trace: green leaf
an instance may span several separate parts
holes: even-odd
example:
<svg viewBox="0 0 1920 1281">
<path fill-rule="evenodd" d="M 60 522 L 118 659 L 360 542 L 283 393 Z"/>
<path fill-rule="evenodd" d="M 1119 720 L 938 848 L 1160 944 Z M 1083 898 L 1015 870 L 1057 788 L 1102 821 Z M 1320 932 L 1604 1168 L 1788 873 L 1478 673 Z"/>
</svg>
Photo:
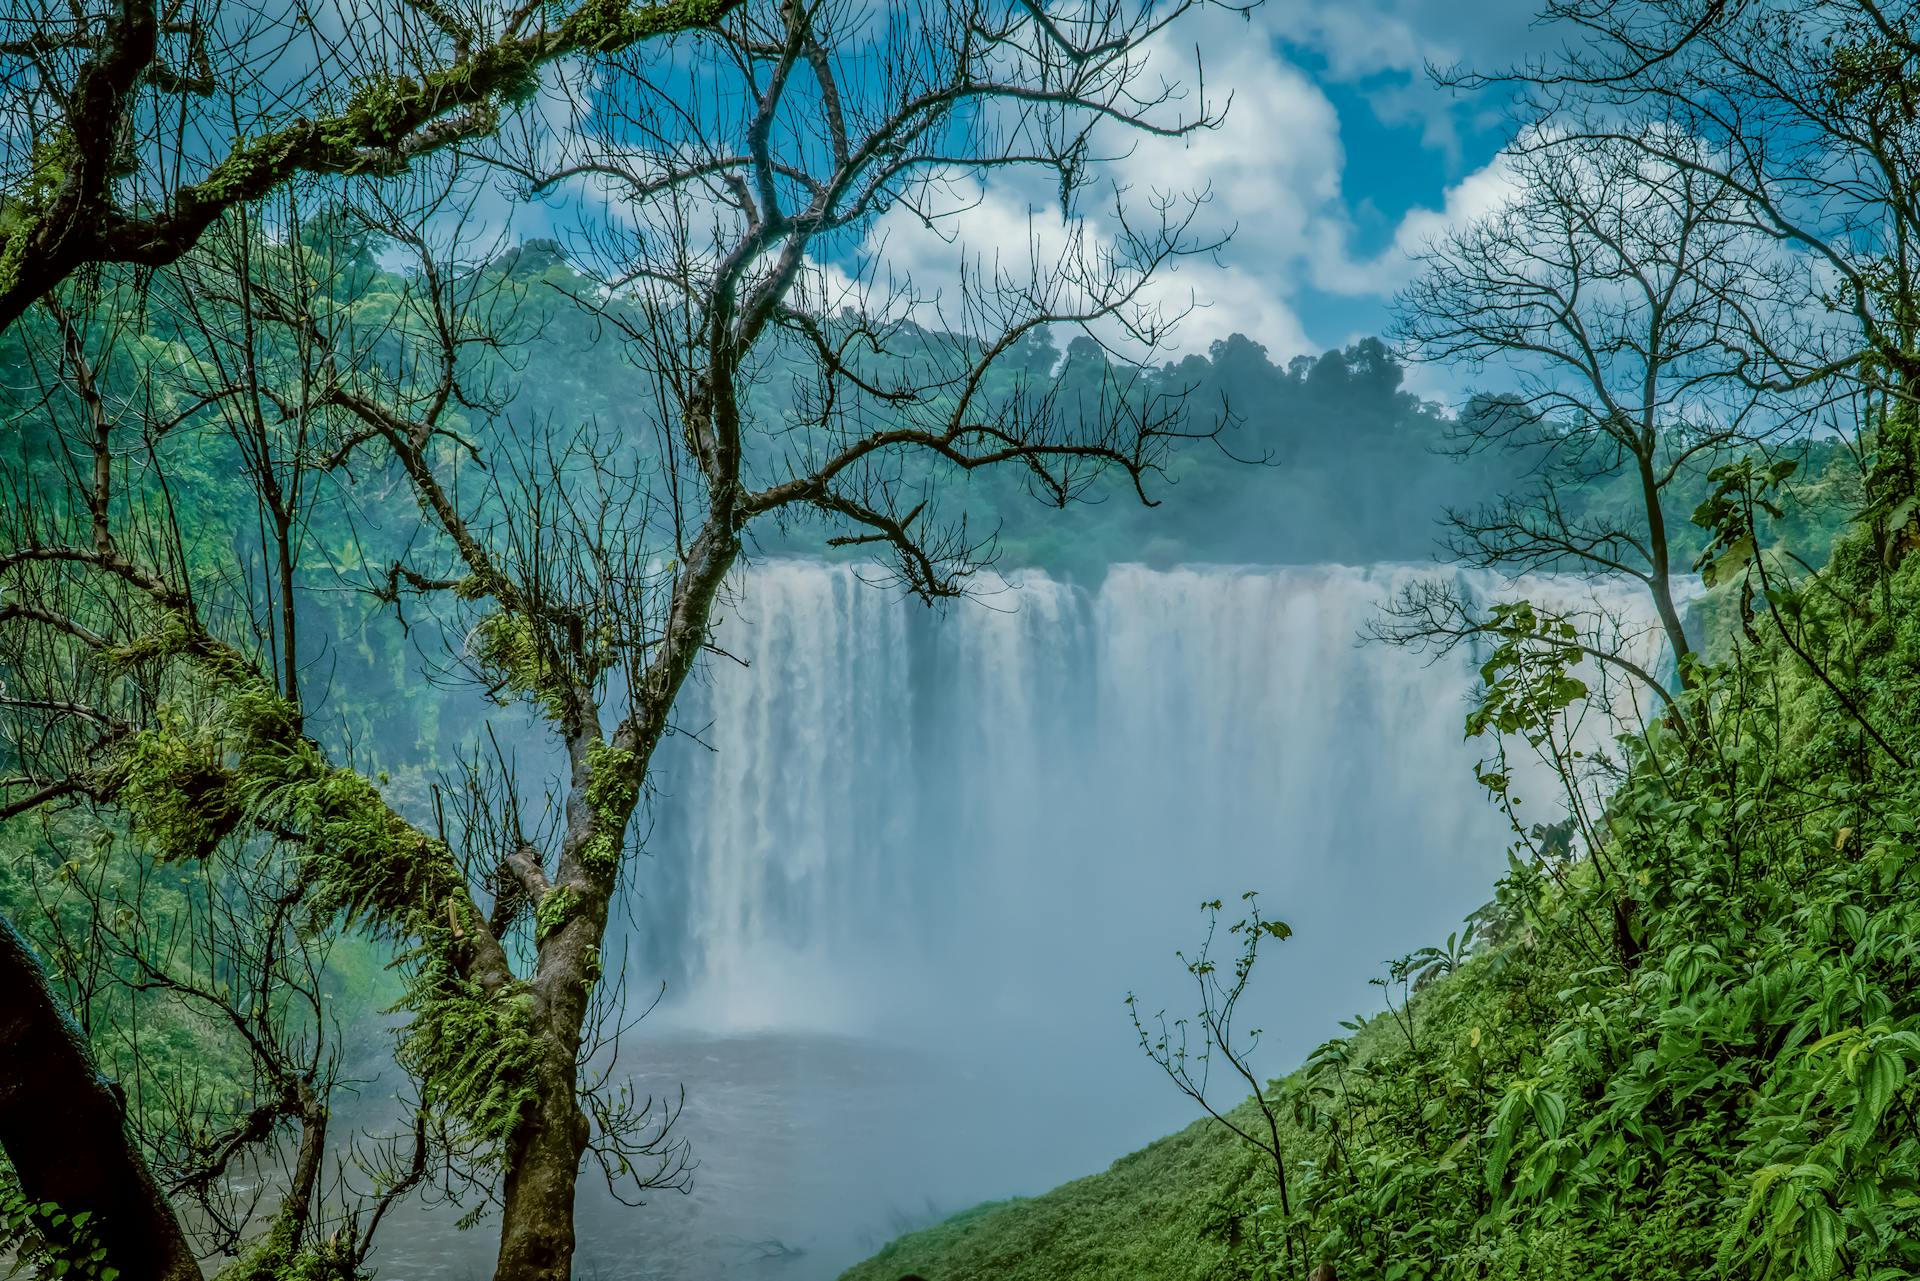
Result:
<svg viewBox="0 0 1920 1281">
<path fill-rule="evenodd" d="M 1541 1129 L 1549 1140 L 1557 1139 L 1560 1135 L 1567 1115 L 1567 1103 L 1559 1093 L 1547 1090 L 1539 1090 L 1533 1095 L 1532 1106 L 1535 1118 Z"/>
<path fill-rule="evenodd" d="M 1837 1268 L 1841 1231 L 1840 1220 L 1831 1208 L 1822 1201 L 1809 1207 L 1805 1222 L 1804 1247 L 1812 1276 L 1819 1278 L 1831 1277 Z"/>
<path fill-rule="evenodd" d="M 1750 533 L 1738 539 L 1723 552 L 1702 567 L 1701 574 L 1703 583 L 1710 588 L 1721 582 L 1728 581 L 1736 574 L 1742 572 L 1753 559 L 1755 552 L 1755 541 Z"/>
</svg>

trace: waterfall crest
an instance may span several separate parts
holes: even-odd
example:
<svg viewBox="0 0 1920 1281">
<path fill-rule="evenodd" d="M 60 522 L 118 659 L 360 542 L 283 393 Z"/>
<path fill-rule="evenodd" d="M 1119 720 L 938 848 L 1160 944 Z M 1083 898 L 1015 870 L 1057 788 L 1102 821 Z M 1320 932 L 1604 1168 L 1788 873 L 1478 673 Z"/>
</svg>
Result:
<svg viewBox="0 0 1920 1281">
<path fill-rule="evenodd" d="M 1127 1029 L 1118 1002 L 1130 987 L 1164 978 L 1174 946 L 1193 943 L 1199 901 L 1259 888 L 1266 910 L 1296 926 L 1282 963 L 1300 982 L 1271 998 L 1304 1049 L 1367 1000 L 1365 981 L 1384 959 L 1437 939 L 1489 895 L 1510 837 L 1471 775 L 1486 745 L 1461 739 L 1474 670 L 1464 653 L 1437 664 L 1357 637 L 1383 601 L 1410 580 L 1445 571 L 1468 596 L 1599 602 L 1629 619 L 1646 614 L 1630 587 L 1409 566 L 1150 569 L 1117 565 L 1090 591 L 1030 571 L 989 581 L 979 598 L 938 612 L 862 582 L 860 567 L 794 560 L 765 563 L 743 575 L 715 643 L 738 662 L 717 658 L 684 706 L 681 734 L 662 757 L 647 858 L 635 872 L 635 955 L 668 983 L 669 1001 L 706 1027 L 795 1026 L 865 1032 L 895 1026 L 1083 1028 L 1106 1041 Z M 1519 787 L 1543 820 L 1555 816 L 1545 778 L 1522 776 Z"/>
</svg>

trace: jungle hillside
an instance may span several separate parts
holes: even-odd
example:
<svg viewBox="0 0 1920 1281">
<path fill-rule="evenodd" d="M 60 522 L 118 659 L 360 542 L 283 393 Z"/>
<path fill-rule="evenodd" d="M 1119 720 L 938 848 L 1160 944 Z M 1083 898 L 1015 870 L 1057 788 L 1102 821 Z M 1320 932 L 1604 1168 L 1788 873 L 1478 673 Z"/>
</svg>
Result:
<svg viewBox="0 0 1920 1281">
<path fill-rule="evenodd" d="M 0 1256 L 16 1275 L 96 1281 L 828 1281 L 1896 1279 L 1920 1274 L 1920 9 L 1920 5 L 1523 0 L 1465 20 L 1414 0 L 1242 5 L 1224 0 L 79 0 L 0 13 Z"/>
</svg>

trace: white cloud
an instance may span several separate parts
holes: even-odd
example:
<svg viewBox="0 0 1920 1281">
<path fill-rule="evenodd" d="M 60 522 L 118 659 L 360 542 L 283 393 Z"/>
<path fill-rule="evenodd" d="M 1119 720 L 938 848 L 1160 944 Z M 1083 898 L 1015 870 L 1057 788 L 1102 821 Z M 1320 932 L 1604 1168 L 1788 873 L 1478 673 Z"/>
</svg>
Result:
<svg viewBox="0 0 1920 1281">
<path fill-rule="evenodd" d="M 1325 61 L 1328 79 L 1361 84 L 1376 115 L 1386 123 L 1417 122 L 1423 127 L 1423 144 L 1459 158 L 1459 117 L 1485 108 L 1441 90 L 1428 82 L 1427 67 L 1448 68 L 1465 63 L 1483 71 L 1511 65 L 1540 50 L 1544 37 L 1535 22 L 1539 0 L 1483 0 L 1469 7 L 1447 0 L 1269 0 L 1262 10 L 1273 32 L 1295 47 L 1309 50 Z"/>
<path fill-rule="evenodd" d="M 1233 238 L 1220 253 L 1182 258 L 1161 269 L 1147 296 L 1169 313 L 1192 312 L 1174 335 L 1171 354 L 1205 350 L 1210 342 L 1239 330 L 1254 336 L 1279 358 L 1315 349 L 1297 310 L 1302 286 L 1336 287 L 1342 278 L 1350 229 L 1341 183 L 1344 160 L 1336 111 L 1310 78 L 1283 58 L 1260 29 L 1233 18 L 1217 18 L 1181 35 L 1203 43 L 1208 95 L 1233 96 L 1222 126 L 1179 139 L 1111 135 L 1104 141 L 1116 157 L 1101 170 L 1101 181 L 1119 185 L 1129 209 L 1142 216 L 1156 197 L 1207 192 L 1192 229 L 1195 239 L 1208 242 L 1231 230 Z M 1052 262 L 1073 244 L 1074 231 L 1061 219 L 1057 195 L 1032 175 L 999 170 L 983 186 L 972 179 L 955 185 L 938 235 L 898 208 L 880 221 L 862 248 L 865 256 L 884 254 L 888 270 L 911 275 L 921 290 L 942 296 L 941 316 L 950 321 L 961 311 L 962 259 L 1020 274 L 1029 269 L 1029 249 L 1040 262 Z M 1089 245 L 1112 245 L 1120 232 L 1110 208 L 1090 193 L 1083 213 Z M 1152 53 L 1190 72 L 1191 48 L 1170 45 Z"/>
<path fill-rule="evenodd" d="M 1210 197 L 1194 228 L 1202 238 L 1231 230 L 1234 236 L 1218 254 L 1180 260 L 1162 271 L 1151 296 L 1172 312 L 1194 307 L 1172 343 L 1177 352 L 1201 351 L 1232 332 L 1247 333 L 1279 359 L 1316 351 L 1334 336 L 1319 332 L 1302 313 L 1312 300 L 1308 292 L 1382 302 L 1410 279 L 1414 255 L 1428 240 L 1497 208 L 1514 189 L 1509 165 L 1499 157 L 1442 192 L 1435 207 L 1416 207 L 1404 216 L 1385 250 L 1357 255 L 1339 115 L 1321 88 L 1257 27 L 1235 18 L 1215 18 L 1183 36 L 1200 39 L 1210 93 L 1233 96 L 1221 126 L 1183 139 L 1135 138 L 1103 175 L 1126 190 L 1128 202 L 1139 209 L 1156 195 L 1206 190 Z M 942 297 L 944 318 L 957 316 L 961 257 L 1007 255 L 1007 264 L 1023 269 L 1029 244 L 1042 258 L 1059 253 L 1072 234 L 1059 216 L 1057 197 L 1027 178 L 997 170 L 984 187 L 970 180 L 955 187 L 940 236 L 898 211 L 882 221 L 863 249 Z M 1355 67 L 1406 54 L 1410 37 L 1388 23 L 1373 54 L 1349 48 Z M 1093 236 L 1113 236 L 1112 216 L 1091 205 L 1085 213 Z M 1179 60 L 1181 51 L 1168 47 L 1155 55 Z"/>
<path fill-rule="evenodd" d="M 1391 244 L 1370 260 L 1352 265 L 1354 287 L 1350 292 L 1389 295 L 1410 280 L 1415 256 L 1450 233 L 1498 210 L 1512 199 L 1518 188 L 1509 156 L 1501 154 L 1445 191 L 1440 209 L 1416 207 L 1406 213 L 1397 227 Z"/>
<path fill-rule="evenodd" d="M 1202 239 L 1231 231 L 1233 237 L 1218 254 L 1181 260 L 1161 278 L 1157 291 L 1168 305 L 1199 304 L 1176 339 L 1181 350 L 1204 351 L 1209 343 L 1237 331 L 1256 337 L 1277 359 L 1315 349 L 1299 309 L 1303 285 L 1321 288 L 1337 277 L 1351 230 L 1342 185 L 1345 156 L 1337 111 L 1308 76 L 1281 56 L 1260 26 L 1230 17 L 1216 20 L 1201 35 L 1209 91 L 1232 94 L 1223 122 L 1216 128 L 1181 139 L 1145 139 L 1113 167 L 1113 178 L 1138 199 L 1161 193 L 1205 190 L 1209 199 L 1195 226 Z"/>
<path fill-rule="evenodd" d="M 1455 109 L 1421 78 L 1424 61 L 1453 58 L 1462 19 L 1449 7 L 1421 0 L 1272 0 L 1250 18 L 1216 12 L 1199 13 L 1150 52 L 1154 76 L 1194 86 L 1194 51 L 1200 53 L 1209 97 L 1232 102 L 1221 126 L 1183 139 L 1107 138 L 1113 158 L 1099 175 L 1121 186 L 1135 211 L 1144 211 L 1156 195 L 1206 190 L 1210 195 L 1193 228 L 1202 239 L 1233 231 L 1222 251 L 1169 264 L 1152 286 L 1149 297 L 1170 311 L 1193 310 L 1174 337 L 1174 352 L 1198 351 L 1237 330 L 1263 343 L 1277 359 L 1315 351 L 1340 337 L 1311 313 L 1326 295 L 1376 305 L 1409 279 L 1412 254 L 1431 236 L 1495 207 L 1509 186 L 1504 164 L 1488 164 L 1405 216 L 1382 252 L 1360 254 L 1353 210 L 1362 194 L 1349 191 L 1340 116 L 1325 90 L 1287 52 L 1312 49 L 1325 64 L 1322 81 L 1351 81 L 1388 74 L 1390 90 L 1428 101 L 1438 120 Z M 898 206 L 873 226 L 861 244 L 820 249 L 811 286 L 825 299 L 863 290 L 870 306 L 882 302 L 891 278 L 911 277 L 918 292 L 937 296 L 926 321 L 956 323 L 965 317 L 962 264 L 1027 273 L 1029 251 L 1048 262 L 1076 243 L 1111 246 L 1119 232 L 1110 211 L 1090 197 L 1080 229 L 1061 220 L 1057 193 L 1041 174 L 996 169 L 986 180 L 955 183 L 937 233 Z M 535 108 L 551 127 L 577 127 L 582 86 L 547 86 Z M 522 210 L 522 235 L 562 211 Z M 613 221 L 632 220 L 632 211 L 602 208 Z M 1519 12 L 1520 0 L 1498 0 L 1497 8 Z M 1349 309 L 1338 329 L 1364 322 Z M 866 266 L 879 278 L 860 278 Z"/>
</svg>

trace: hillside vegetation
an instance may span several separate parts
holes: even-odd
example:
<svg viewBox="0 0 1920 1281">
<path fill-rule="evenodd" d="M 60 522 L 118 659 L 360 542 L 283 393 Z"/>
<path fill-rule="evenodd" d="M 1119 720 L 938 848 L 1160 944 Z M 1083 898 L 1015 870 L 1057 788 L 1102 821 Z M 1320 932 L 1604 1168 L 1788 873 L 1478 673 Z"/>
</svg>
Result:
<svg viewBox="0 0 1920 1281">
<path fill-rule="evenodd" d="M 1509 1229 L 1470 1176 L 1509 1082 L 1547 1073 L 1529 1057 L 1559 1036 L 1557 993 L 1588 983 L 1596 1003 L 1618 983 L 1592 956 L 1635 869 L 1598 883 L 1596 866 L 1565 866 L 1564 841 L 1542 861 L 1528 854 L 1467 967 L 1429 986 L 1414 1006 L 1414 1044 L 1383 1021 L 1330 1048 L 1280 1092 L 1296 1175 L 1292 1217 L 1275 1214 L 1268 1165 L 1221 1130 L 1201 1126 L 1047 1198 L 982 1209 L 897 1247 L 860 1276 L 916 1267 L 931 1276 L 1261 1276 L 1284 1265 L 1285 1246 L 1387 1273 L 1422 1239 L 1438 1252 L 1480 1247 Z M 1494 498 L 1527 470 L 1525 455 L 1441 453 L 1460 424 L 1404 390 L 1400 365 L 1376 339 L 1277 367 L 1258 345 L 1240 337 L 1142 375 L 1140 395 L 1187 395 L 1202 426 L 1209 404 L 1233 407 L 1222 439 L 1184 441 L 1149 484 L 1158 511 L 1119 499 L 1057 521 L 1017 480 L 911 474 L 916 486 L 961 488 L 969 520 L 999 531 L 1006 561 L 1094 577 L 1115 560 L 1413 559 L 1428 550 L 1440 509 Z M 142 1133 L 179 1132 L 194 1109 L 241 1123 L 265 1090 L 232 1023 L 150 977 L 146 949 L 159 949 L 216 999 L 226 990 L 205 978 L 234 957 L 184 959 L 160 937 L 89 947 L 103 921 L 148 921 L 154 931 L 215 913 L 250 922 L 256 910 L 203 858 L 148 857 L 153 824 L 90 807 L 14 821 L 0 832 L 0 907 L 47 959 L 50 977 L 85 1018 L 91 1051 L 129 1090 Z M 352 505 L 314 507 L 299 528 L 314 553 L 288 565 L 289 638 L 328 680 L 302 731 L 359 763 L 395 811 L 431 821 L 439 761 L 475 759 L 500 708 L 476 690 L 456 696 L 423 677 L 419 648 L 461 633 L 429 610 L 396 627 L 380 606 L 418 530 L 418 504 L 396 463 L 370 464 Z M 1806 786 L 1845 785 L 1844 806 L 1870 805 L 1892 777 L 1872 746 L 1816 753 L 1806 743 L 1862 737 L 1778 645 L 1729 647 L 1708 650 L 1721 663 L 1694 694 L 1717 725 L 1709 743 L 1660 728 L 1637 746 L 1645 778 L 1765 799 L 1742 823 L 1783 824 Z M 578 316 L 548 300 L 583 286 L 564 258 L 534 244 L 474 272 L 462 289 L 499 289 L 530 331 L 518 364 L 483 349 L 462 372 L 500 399 L 459 409 L 459 429 L 491 435 L 511 419 L 613 418 L 641 392 Z M 219 584 L 258 519 L 247 471 L 231 463 L 232 439 L 189 398 L 163 407 L 196 425 L 160 436 L 181 573 Z M 1782 602 L 1800 628 L 1826 628 L 1847 689 L 1865 680 L 1875 719 L 1899 737 L 1916 718 L 1876 673 L 1907 671 L 1880 636 L 1892 625 L 1871 557 L 1857 557 L 1820 590 Z M 360 937 L 300 937 L 313 1002 L 327 1001 L 350 1061 L 368 1054 L 404 993 L 377 949 Z M 0 419 L 14 426 L 17 475 L 64 522 L 92 518 L 64 497 L 78 439 L 39 412 L 25 325 L 0 341 Z M 1802 461 L 1795 501 L 1764 532 L 1769 546 L 1813 556 L 1860 493 L 1859 461 L 1833 438 L 1790 443 Z M 1059 349 L 1039 331 L 994 368 L 996 396 L 1075 396 L 1111 376 L 1092 343 Z M 403 306 L 408 279 L 382 266 L 379 241 L 314 229 L 336 267 L 326 286 L 369 327 Z M 189 339 L 153 318 L 99 384 L 118 402 L 173 388 L 194 357 Z M 1616 523 L 1635 500 L 1631 475 L 1620 465 L 1582 473 L 1559 494 L 1581 520 Z M 1716 783 L 1771 725 L 1768 698 L 1791 710 L 1794 771 Z M 200 787 L 226 752 L 218 721 L 164 741 L 183 755 L 159 763 Z M 1637 946 L 1652 954 L 1687 923 L 1638 888 Z M 1678 519 L 1712 488 L 1704 465 L 1679 460 L 1669 500 Z M 752 393 L 774 401 L 796 376 L 792 351 L 774 351 Z M 808 530 L 769 525 L 757 554 L 820 549 Z M 1523 695 L 1553 673 L 1527 669 L 1534 634 L 1506 636 Z M 1741 592 L 1725 582 L 1712 602 L 1725 636 L 1738 639 Z M 191 802 L 160 814 L 201 836 L 206 793 L 177 788 Z M 1436 1207 L 1417 1227 L 1390 1228 L 1388 1210 L 1417 1195 Z M 196 1133 L 180 1161 L 225 1160 L 223 1146 Z M 1705 550 L 1716 531 L 1692 527 L 1674 539 L 1682 557 Z M 1572 1104 L 1601 1077 L 1541 1087 Z M 1848 818 L 1850 858 L 1880 829 Z M 480 498 L 477 517 L 506 519 L 499 497 Z M 302 1049 L 332 1062 L 333 1034 Z M 752 460 L 771 469 L 789 435 Z M 1516 1127 L 1506 1141 L 1518 1163 L 1527 1135 Z M 1638 870 L 1649 853 L 1608 855 Z M 1612 1030 L 1637 1025 L 1608 1005 Z M 1480 401 L 1464 413 L 1498 413 L 1499 401 Z M 262 971 L 263 993 L 284 986 Z"/>
<path fill-rule="evenodd" d="M 989 1205 L 899 1241 L 846 1275 L 847 1281 L 973 1281 L 1302 1277 L 1319 1265 L 1365 1281 L 1453 1278 L 1903 1278 L 1920 1274 L 1920 774 L 1920 563 L 1897 525 L 1889 543 L 1861 528 L 1840 539 L 1825 570 L 1794 582 L 1752 558 L 1753 517 L 1780 491 L 1781 469 L 1730 468 L 1702 521 L 1719 527 L 1708 574 L 1729 594 L 1730 635 L 1660 720 L 1619 737 L 1618 773 L 1594 784 L 1605 805 L 1558 828 L 1522 827 L 1495 899 L 1474 918 L 1470 943 L 1417 952 L 1392 969 L 1409 998 L 1321 1048 L 1263 1096 L 1277 1118 L 1290 1191 L 1285 1210 L 1268 1155 L 1207 1120 L 1081 1180 L 1034 1199 Z M 1486 700 L 1469 727 L 1551 749 L 1585 692 L 1516 625 L 1488 660 Z M 1266 953 L 1252 982 L 1286 981 L 1284 947 Z M 1496 752 L 1481 778 L 1499 800 L 1509 784 Z M 1265 1131 L 1251 1099 L 1232 1117 L 1255 1136 Z"/>
</svg>

